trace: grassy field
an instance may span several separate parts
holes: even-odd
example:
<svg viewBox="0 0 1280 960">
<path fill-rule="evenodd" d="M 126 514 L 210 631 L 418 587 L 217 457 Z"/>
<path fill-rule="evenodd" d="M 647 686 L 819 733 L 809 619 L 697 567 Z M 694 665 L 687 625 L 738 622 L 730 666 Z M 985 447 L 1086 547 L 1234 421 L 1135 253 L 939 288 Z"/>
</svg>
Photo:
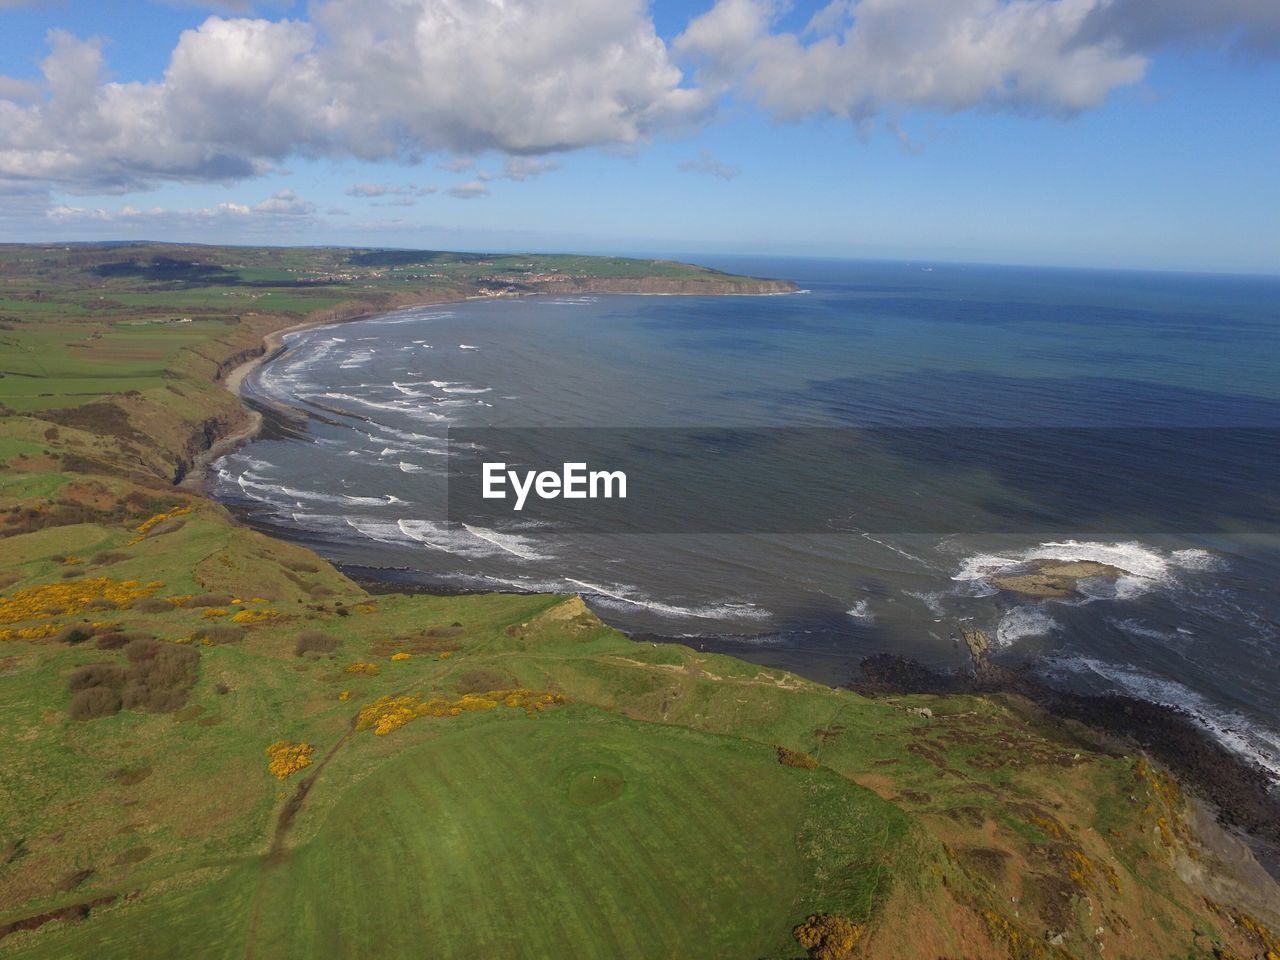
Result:
<svg viewBox="0 0 1280 960">
<path fill-rule="evenodd" d="M 204 442 L 240 423 L 240 407 L 215 379 L 258 347 L 262 335 L 307 317 L 347 315 L 404 301 L 384 292 L 364 301 L 332 277 L 311 289 L 267 287 L 331 271 L 363 271 L 359 283 L 411 283 L 410 299 L 448 298 L 500 270 L 548 269 L 630 278 L 692 268 L 574 258 L 496 258 L 440 253 L 88 247 L 1 249 L 5 330 L 0 427 L 0 955 L 28 958 L 526 957 L 939 958 L 1262 957 L 1277 950 L 1268 906 L 1216 864 L 1217 853 L 1189 826 L 1187 798 L 1161 771 L 1011 697 L 865 697 L 685 646 L 634 642 L 603 625 L 576 597 L 370 595 L 314 554 L 238 526 L 224 509 L 169 482 Z M 266 292 L 289 310 L 223 315 L 230 300 Z"/>
</svg>

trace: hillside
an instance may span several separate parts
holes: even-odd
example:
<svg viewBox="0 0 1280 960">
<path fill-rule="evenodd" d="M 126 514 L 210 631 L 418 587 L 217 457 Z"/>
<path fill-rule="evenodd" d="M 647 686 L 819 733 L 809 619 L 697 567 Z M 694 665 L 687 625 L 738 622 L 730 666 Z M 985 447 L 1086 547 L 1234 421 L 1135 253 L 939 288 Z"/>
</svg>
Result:
<svg viewBox="0 0 1280 960">
<path fill-rule="evenodd" d="M 1183 788 L 1151 761 L 1014 695 L 866 696 L 674 644 L 635 642 L 602 624 L 576 597 L 496 595 L 445 597 L 369 593 L 313 553 L 239 526 L 222 506 L 172 486 L 204 449 L 248 420 L 220 380 L 285 326 L 473 295 L 518 295 L 545 287 L 693 293 L 776 293 L 788 287 L 674 264 L 567 257 L 481 257 L 396 251 L 265 250 L 148 246 L 0 247 L 0 884 L 0 954 L 22 958 L 489 957 L 1247 958 L 1280 956 L 1277 888 Z"/>
</svg>

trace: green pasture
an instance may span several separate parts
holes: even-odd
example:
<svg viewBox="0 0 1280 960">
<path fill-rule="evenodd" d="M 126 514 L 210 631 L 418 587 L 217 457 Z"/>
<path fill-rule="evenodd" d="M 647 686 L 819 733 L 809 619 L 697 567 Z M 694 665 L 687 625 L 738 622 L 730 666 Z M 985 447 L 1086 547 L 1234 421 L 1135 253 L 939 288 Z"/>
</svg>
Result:
<svg viewBox="0 0 1280 960">
<path fill-rule="evenodd" d="M 897 863 L 907 831 L 905 816 L 861 788 L 828 772 L 787 769 L 766 746 L 672 727 L 638 724 L 583 708 L 564 708 L 537 716 L 425 721 L 440 728 L 431 739 L 403 751 L 346 790 L 314 837 L 276 864 L 257 860 L 237 867 L 198 896 L 185 891 L 104 913 L 96 924 L 52 933 L 15 957 L 76 956 L 81 948 L 100 958 L 196 957 L 357 958 L 610 956 L 620 958 L 789 956 L 790 927 L 808 911 L 836 907 L 865 915 L 888 890 L 888 865 Z"/>
</svg>

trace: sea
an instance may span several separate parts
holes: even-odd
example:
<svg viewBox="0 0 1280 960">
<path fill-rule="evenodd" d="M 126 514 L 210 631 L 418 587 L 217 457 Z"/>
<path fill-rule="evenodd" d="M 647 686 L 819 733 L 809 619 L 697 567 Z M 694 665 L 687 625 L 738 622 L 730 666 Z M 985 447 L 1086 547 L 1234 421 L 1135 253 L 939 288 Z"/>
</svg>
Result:
<svg viewBox="0 0 1280 960">
<path fill-rule="evenodd" d="M 793 280 L 798 293 L 757 297 L 553 296 L 490 298 L 406 310 L 290 334 L 282 352 L 245 378 L 244 397 L 271 415 L 261 436 L 213 465 L 210 491 L 254 524 L 310 547 L 356 574 L 444 590 L 550 591 L 580 594 L 603 619 L 634 635 L 660 635 L 840 685 L 853 677 L 863 656 L 892 651 L 941 669 L 964 667 L 960 630 L 983 628 L 1000 659 L 1030 662 L 1047 680 L 1087 692 L 1118 692 L 1182 708 L 1216 739 L 1280 776 L 1280 484 L 1274 483 L 1280 413 L 1280 278 L 923 263 L 703 256 L 699 261 L 725 271 Z M 502 460 L 504 450 L 479 450 L 490 427 L 500 436 L 560 427 L 590 464 L 603 463 L 622 439 L 635 447 L 671 430 L 685 466 L 663 463 L 663 481 L 626 524 L 565 527 L 494 508 L 487 518 L 459 518 L 449 501 L 450 468 L 459 453 Z M 815 494 L 801 523 L 793 517 L 805 487 L 771 488 L 767 450 L 748 479 L 725 483 L 726 470 L 704 470 L 742 435 L 792 437 L 780 474 L 804 464 L 807 436 L 868 436 L 876 467 Z M 995 580 L 1057 561 L 1096 561 L 1119 573 L 1083 579 L 1068 596 L 1037 598 L 999 588 Z M 741 518 L 741 526 L 700 526 L 698 502 L 713 502 L 717 517 Z"/>
</svg>

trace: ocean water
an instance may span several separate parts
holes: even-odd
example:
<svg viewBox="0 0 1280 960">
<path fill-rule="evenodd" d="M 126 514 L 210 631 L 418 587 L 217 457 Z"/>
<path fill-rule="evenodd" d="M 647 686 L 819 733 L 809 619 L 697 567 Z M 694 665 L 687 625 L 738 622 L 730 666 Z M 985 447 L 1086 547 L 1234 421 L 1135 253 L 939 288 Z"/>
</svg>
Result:
<svg viewBox="0 0 1280 960">
<path fill-rule="evenodd" d="M 211 491 L 264 527 L 312 546 L 331 559 L 403 580 L 456 588 L 579 592 L 607 620 L 625 629 L 666 635 L 838 683 L 848 679 L 864 655 L 889 650 L 942 667 L 964 662 L 954 638 L 961 626 L 983 626 L 1005 657 L 1032 657 L 1057 681 L 1092 690 L 1114 690 L 1182 706 L 1219 739 L 1280 773 L 1280 508 L 1267 482 L 1280 420 L 1280 279 L 923 264 L 719 259 L 712 267 L 795 280 L 805 292 L 776 297 L 716 298 L 588 296 L 485 300 L 419 309 L 293 334 L 283 355 L 249 375 L 244 390 L 251 401 L 289 412 L 259 439 L 217 463 Z M 651 531 L 570 533 L 521 520 L 463 525 L 446 519 L 449 427 L 854 428 L 1000 429 L 976 455 L 892 442 L 881 451 L 895 466 L 871 497 L 910 506 L 915 525 L 858 527 L 867 491 L 840 505 L 840 532 L 676 533 L 657 521 Z M 1120 578 L 1084 582 L 1081 597 L 1039 601 L 999 591 L 991 579 L 1048 559 L 1101 561 L 1124 571 Z M 1196 487 L 1196 524 L 1143 524 L 1114 512 L 1167 501 L 1184 486 Z M 744 517 L 770 510 L 770 488 L 745 481 L 723 494 Z M 1080 472 L 1079 429 L 1098 430 L 1101 486 Z M 978 518 L 1022 509 L 1027 522 L 984 527 L 981 520 L 938 534 L 969 503 Z M 1129 441 L 1150 429 L 1186 431 L 1189 441 L 1164 445 Z M 1038 523 L 1038 505 L 1080 522 L 1080 529 Z M 1124 492 L 1103 513 L 1098 502 L 1116 488 Z"/>
</svg>

